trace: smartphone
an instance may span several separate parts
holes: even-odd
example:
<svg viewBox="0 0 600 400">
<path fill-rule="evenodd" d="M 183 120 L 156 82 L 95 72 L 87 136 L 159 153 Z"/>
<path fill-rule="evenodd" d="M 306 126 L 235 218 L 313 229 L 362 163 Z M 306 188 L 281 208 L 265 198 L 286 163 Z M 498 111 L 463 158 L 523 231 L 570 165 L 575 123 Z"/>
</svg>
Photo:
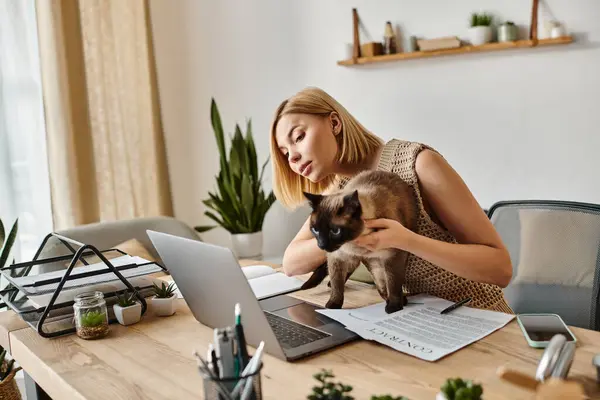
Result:
<svg viewBox="0 0 600 400">
<path fill-rule="evenodd" d="M 568 342 L 577 342 L 576 338 L 558 314 L 542 313 L 540 314 L 521 314 L 517 315 L 517 320 L 529 345 L 536 348 L 545 348 L 554 335 L 561 334 L 565 336 Z"/>
</svg>

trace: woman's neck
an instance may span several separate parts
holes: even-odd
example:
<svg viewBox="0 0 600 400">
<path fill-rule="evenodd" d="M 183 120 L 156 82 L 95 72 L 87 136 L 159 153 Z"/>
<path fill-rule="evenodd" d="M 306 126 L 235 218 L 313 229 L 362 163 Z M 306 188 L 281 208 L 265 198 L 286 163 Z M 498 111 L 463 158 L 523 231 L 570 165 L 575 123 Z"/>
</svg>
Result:
<svg viewBox="0 0 600 400">
<path fill-rule="evenodd" d="M 345 177 L 350 178 L 359 173 L 366 170 L 374 170 L 378 167 L 381 156 L 384 146 L 382 143 L 373 153 L 368 155 L 366 159 L 362 163 L 350 164 L 338 165 L 338 168 L 335 172 L 335 174 Z"/>
</svg>

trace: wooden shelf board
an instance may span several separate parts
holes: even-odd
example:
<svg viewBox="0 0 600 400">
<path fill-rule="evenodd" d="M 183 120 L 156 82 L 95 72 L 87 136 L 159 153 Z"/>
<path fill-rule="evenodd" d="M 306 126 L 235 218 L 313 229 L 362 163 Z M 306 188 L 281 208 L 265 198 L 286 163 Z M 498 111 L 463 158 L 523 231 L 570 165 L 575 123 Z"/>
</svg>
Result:
<svg viewBox="0 0 600 400">
<path fill-rule="evenodd" d="M 449 55 L 466 54 L 471 53 L 486 52 L 522 48 L 531 48 L 539 46 L 562 45 L 572 43 L 574 39 L 570 36 L 548 39 L 541 39 L 537 40 L 537 46 L 533 40 L 520 40 L 512 42 L 504 42 L 500 43 L 496 42 L 478 46 L 466 45 L 458 48 L 430 51 L 420 51 L 368 57 L 360 57 L 355 60 L 351 59 L 338 61 L 338 65 L 349 66 L 383 62 L 398 61 Z"/>
</svg>

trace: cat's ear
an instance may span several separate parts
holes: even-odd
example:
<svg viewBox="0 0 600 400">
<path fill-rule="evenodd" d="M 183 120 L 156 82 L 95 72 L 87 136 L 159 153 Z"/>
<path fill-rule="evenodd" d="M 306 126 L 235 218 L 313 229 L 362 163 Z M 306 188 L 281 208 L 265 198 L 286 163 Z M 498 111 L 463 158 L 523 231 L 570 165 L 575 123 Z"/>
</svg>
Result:
<svg viewBox="0 0 600 400">
<path fill-rule="evenodd" d="M 309 202 L 310 206 L 314 209 L 316 209 L 320 203 L 323 197 L 323 196 L 319 194 L 315 194 L 304 192 L 303 193 L 305 197 Z"/>
<path fill-rule="evenodd" d="M 344 196 L 344 209 L 351 214 L 354 215 L 360 216 L 361 210 L 361 205 L 359 199 L 358 192 L 356 189 L 355 191 L 349 194 Z"/>
</svg>

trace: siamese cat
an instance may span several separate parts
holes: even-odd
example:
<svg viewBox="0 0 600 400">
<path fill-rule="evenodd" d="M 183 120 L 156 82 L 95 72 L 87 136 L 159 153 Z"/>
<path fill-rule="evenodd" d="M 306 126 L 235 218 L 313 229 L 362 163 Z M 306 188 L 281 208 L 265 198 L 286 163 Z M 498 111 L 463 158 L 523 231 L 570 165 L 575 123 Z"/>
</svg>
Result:
<svg viewBox="0 0 600 400">
<path fill-rule="evenodd" d="M 318 247 L 327 252 L 327 262 L 317 268 L 301 289 L 315 288 L 329 274 L 331 293 L 330 298 L 326 305 L 327 308 L 341 308 L 344 300 L 344 287 L 348 278 L 362 262 L 371 274 L 379 294 L 386 302 L 385 313 L 391 313 L 401 310 L 406 303 L 403 293 L 408 253 L 397 249 L 389 249 L 370 251 L 351 242 L 361 235 L 369 233 L 373 230 L 365 228 L 363 219 L 384 218 L 396 220 L 409 230 L 416 231 L 418 216 L 418 208 L 414 189 L 394 173 L 382 171 L 367 171 L 358 174 L 348 182 L 345 188 L 336 193 L 324 195 L 304 193 L 312 209 L 310 220 L 310 228 L 313 235 L 317 240 Z"/>
</svg>

